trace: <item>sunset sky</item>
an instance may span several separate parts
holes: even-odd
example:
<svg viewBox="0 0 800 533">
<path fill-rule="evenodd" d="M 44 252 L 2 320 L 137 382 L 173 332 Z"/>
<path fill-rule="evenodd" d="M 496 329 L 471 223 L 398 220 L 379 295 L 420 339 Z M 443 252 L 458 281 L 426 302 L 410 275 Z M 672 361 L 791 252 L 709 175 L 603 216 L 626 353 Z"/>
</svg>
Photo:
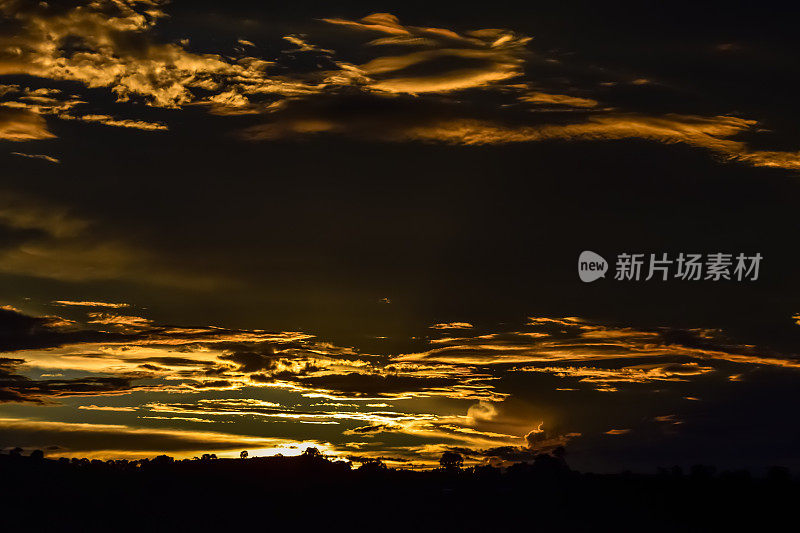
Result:
<svg viewBox="0 0 800 533">
<path fill-rule="evenodd" d="M 309 446 L 356 461 L 379 457 L 396 467 L 431 467 L 445 449 L 461 452 L 469 463 L 509 464 L 564 445 L 573 468 L 604 472 L 706 463 L 725 468 L 800 467 L 797 392 L 800 381 L 800 252 L 796 244 L 800 182 L 797 14 L 731 3 L 571 2 L 356 2 L 292 3 L 189 0 L 0 1 L 0 448 L 44 449 L 48 456 L 123 457 L 296 454 Z M 615 260 L 620 253 L 762 255 L 757 280 L 614 280 Z M 575 272 L 579 253 L 594 250 L 610 262 L 606 278 L 583 284 Z"/>
</svg>

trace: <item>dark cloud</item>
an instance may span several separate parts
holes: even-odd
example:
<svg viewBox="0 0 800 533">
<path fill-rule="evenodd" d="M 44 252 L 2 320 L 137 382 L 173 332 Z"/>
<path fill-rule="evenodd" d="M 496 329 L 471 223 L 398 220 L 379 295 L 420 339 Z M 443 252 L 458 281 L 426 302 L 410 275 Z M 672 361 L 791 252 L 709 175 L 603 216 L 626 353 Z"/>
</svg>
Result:
<svg viewBox="0 0 800 533">
<path fill-rule="evenodd" d="M 117 376 L 107 377 L 90 377 L 67 379 L 33 380 L 17 373 L 19 367 L 26 362 L 21 359 L 1 358 L 0 363 L 0 402 L 18 402 L 45 403 L 50 398 L 73 396 L 90 396 L 125 393 L 133 389 L 131 378 Z"/>
<path fill-rule="evenodd" d="M 216 364 L 210 361 L 178 357 L 168 357 L 152 357 L 146 358 L 128 359 L 132 362 L 138 362 L 145 363 L 141 366 L 147 366 L 153 363 L 166 367 L 207 366 L 213 366 Z"/>
<path fill-rule="evenodd" d="M 561 435 L 552 435 L 545 431 L 538 429 L 530 432 L 525 435 L 524 440 L 525 444 L 521 446 L 502 446 L 494 447 L 479 451 L 478 454 L 494 463 L 497 460 L 510 463 L 517 462 L 528 462 L 534 460 L 539 454 L 551 452 L 557 448 L 567 445 L 570 440 L 581 435 L 576 433 Z"/>
<path fill-rule="evenodd" d="M 224 361 L 229 361 L 238 365 L 238 371 L 249 373 L 253 373 L 272 370 L 276 368 L 277 362 L 275 354 L 273 350 L 269 349 L 266 353 L 260 352 L 235 352 L 228 354 L 221 355 L 220 359 Z"/>
<path fill-rule="evenodd" d="M 377 424 L 375 425 L 361 426 L 350 429 L 345 431 L 344 434 L 359 435 L 369 435 L 376 434 L 380 433 L 390 427 L 385 424 Z"/>
<path fill-rule="evenodd" d="M 406 376 L 371 374 L 347 373 L 306 377 L 298 378 L 299 382 L 306 386 L 314 388 L 323 388 L 330 391 L 358 396 L 385 395 L 407 392 L 415 392 L 451 386 L 457 383 L 457 379 L 442 377 L 428 377 Z"/>
<path fill-rule="evenodd" d="M 62 321 L 57 317 L 32 317 L 14 310 L 0 309 L 0 350 L 11 351 L 26 349 L 48 348 L 84 342 L 111 342 L 126 338 L 123 336 L 90 330 L 76 331 L 63 330 L 56 327 Z"/>
<path fill-rule="evenodd" d="M 233 386 L 233 383 L 227 380 L 207 380 L 209 381 L 196 382 L 188 383 L 188 386 L 193 389 L 203 390 L 204 389 L 223 389 L 228 388 Z"/>
</svg>

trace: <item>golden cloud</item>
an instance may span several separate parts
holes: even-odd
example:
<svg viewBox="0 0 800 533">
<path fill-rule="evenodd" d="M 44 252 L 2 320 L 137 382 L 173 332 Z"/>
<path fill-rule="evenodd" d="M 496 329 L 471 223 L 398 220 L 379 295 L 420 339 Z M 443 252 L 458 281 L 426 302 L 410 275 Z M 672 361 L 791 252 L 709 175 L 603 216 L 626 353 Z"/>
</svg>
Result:
<svg viewBox="0 0 800 533">
<path fill-rule="evenodd" d="M 521 101 L 538 104 L 548 104 L 582 108 L 589 108 L 597 106 L 598 102 L 592 99 L 558 94 L 553 94 L 542 92 L 531 92 L 519 97 Z"/>
<path fill-rule="evenodd" d="M 37 444 L 59 442 L 59 448 L 51 455 L 66 457 L 88 455 L 95 458 L 146 457 L 166 452 L 179 458 L 191 457 L 199 452 L 220 452 L 233 454 L 244 448 L 250 449 L 254 455 L 269 455 L 280 453 L 287 455 L 298 455 L 306 446 L 314 446 L 326 452 L 331 446 L 323 442 L 246 436 L 219 432 L 145 428 L 118 424 L 73 423 L 49 421 L 38 421 L 7 417 L 0 419 L 0 427 L 5 435 L 12 436 L 16 441 L 26 447 L 28 440 Z"/>
<path fill-rule="evenodd" d="M 372 40 L 368 44 L 373 46 L 388 45 L 402 45 L 418 49 L 401 55 L 387 55 L 379 56 L 357 67 L 357 71 L 364 77 L 359 82 L 374 91 L 414 94 L 427 93 L 442 93 L 473 88 L 488 87 L 497 82 L 501 82 L 521 75 L 526 45 L 531 39 L 506 30 L 478 30 L 461 34 L 448 29 L 402 25 L 395 15 L 387 13 L 376 13 L 355 21 L 334 18 L 322 19 L 329 23 L 372 33 L 381 33 L 391 36 Z"/>
<path fill-rule="evenodd" d="M 27 110 L 11 109 L 0 107 L 0 140 L 19 142 L 28 141 L 50 139 L 57 137 L 47 129 L 47 125 L 43 117 Z"/>
</svg>

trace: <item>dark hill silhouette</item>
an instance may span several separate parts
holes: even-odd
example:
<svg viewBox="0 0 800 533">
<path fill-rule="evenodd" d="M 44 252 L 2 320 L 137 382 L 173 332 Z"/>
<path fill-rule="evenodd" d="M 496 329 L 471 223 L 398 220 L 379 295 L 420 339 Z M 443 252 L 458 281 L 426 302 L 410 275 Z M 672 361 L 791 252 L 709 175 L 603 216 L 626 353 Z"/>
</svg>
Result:
<svg viewBox="0 0 800 533">
<path fill-rule="evenodd" d="M 563 450 L 537 456 L 531 463 L 518 463 L 503 470 L 487 466 L 462 468 L 463 457 L 456 452 L 445 452 L 439 469 L 424 471 L 391 469 L 379 460 L 366 461 L 356 469 L 350 462 L 329 459 L 312 447 L 299 456 L 283 456 L 219 459 L 210 454 L 194 460 L 175 460 L 165 454 L 148 460 L 47 459 L 39 450 L 24 456 L 18 449 L 0 456 L 0 478 L 4 486 L 0 503 L 0 531 L 228 531 L 245 527 L 254 531 L 368 530 L 373 531 L 584 531 L 660 531 L 774 530 L 779 523 L 794 524 L 793 508 L 800 491 L 787 469 L 773 468 L 765 478 L 756 479 L 747 472 L 715 472 L 713 468 L 698 465 L 685 475 L 680 468 L 664 469 L 653 475 L 631 474 L 602 475 L 573 472 L 565 461 Z"/>
</svg>

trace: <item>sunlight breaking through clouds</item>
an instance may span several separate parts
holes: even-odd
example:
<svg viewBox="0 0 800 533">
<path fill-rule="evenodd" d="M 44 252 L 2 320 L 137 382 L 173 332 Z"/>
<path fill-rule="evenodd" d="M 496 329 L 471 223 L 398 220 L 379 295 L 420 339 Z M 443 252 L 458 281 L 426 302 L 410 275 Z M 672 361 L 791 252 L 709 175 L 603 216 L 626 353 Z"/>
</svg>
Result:
<svg viewBox="0 0 800 533">
<path fill-rule="evenodd" d="M 455 328 L 447 327 L 431 341 L 431 350 L 393 356 L 373 355 L 319 341 L 305 333 L 160 326 L 147 319 L 133 321 L 103 313 L 89 312 L 84 326 L 68 322 L 58 327 L 59 317 L 27 317 L 12 309 L 2 310 L 4 321 L 18 321 L 19 332 L 3 338 L 11 357 L 0 360 L 1 401 L 56 405 L 68 398 L 79 410 L 120 417 L 135 416 L 121 426 L 123 435 L 138 435 L 151 431 L 153 439 L 180 440 L 233 447 L 256 441 L 249 437 L 202 435 L 187 429 L 164 431 L 137 429 L 136 421 L 152 423 L 242 424 L 251 419 L 271 424 L 331 425 L 340 428 L 341 440 L 328 445 L 343 454 L 357 452 L 363 457 L 393 456 L 423 463 L 449 447 L 461 448 L 487 460 L 512 460 L 578 437 L 579 431 L 541 429 L 546 412 L 537 421 L 528 414 L 516 414 L 505 401 L 512 392 L 501 377 L 515 374 L 551 376 L 551 391 L 578 390 L 612 393 L 634 388 L 684 383 L 717 373 L 717 362 L 737 365 L 742 373 L 750 366 L 776 365 L 797 368 L 791 356 L 776 354 L 760 355 L 754 347 L 727 342 L 715 331 L 640 330 L 601 324 L 577 318 L 531 318 L 521 330 L 497 333 L 479 332 L 463 337 L 447 336 Z M 59 422 L 37 423 L 3 420 L 15 429 L 43 428 L 56 432 Z M 27 377 L 56 369 L 76 377 L 49 379 Z M 65 432 L 107 431 L 102 426 L 63 425 Z M 369 448 L 390 434 L 400 437 L 406 444 Z M 137 392 L 169 394 L 168 399 L 141 402 Z M 121 326 L 117 332 L 86 329 L 96 324 Z M 96 404 L 100 397 L 117 398 L 113 404 Z M 68 302 L 72 305 L 103 305 L 95 302 Z"/>
<path fill-rule="evenodd" d="M 164 0 L 0 1 L 0 144 L 7 148 L 0 201 L 0 274 L 7 284 L 0 307 L 0 427 L 26 446 L 55 446 L 64 456 L 140 456 L 165 451 L 188 457 L 200 450 L 232 455 L 242 448 L 291 454 L 310 444 L 338 457 L 432 466 L 443 451 L 460 452 L 469 464 L 505 464 L 565 445 L 599 447 L 695 432 L 686 442 L 719 442 L 723 417 L 734 430 L 754 420 L 776 435 L 785 430 L 777 405 L 800 367 L 791 297 L 794 258 L 784 236 L 793 223 L 792 200 L 800 158 L 787 102 L 767 102 L 794 80 L 778 50 L 747 50 L 746 44 L 692 43 L 675 56 L 652 58 L 660 39 L 647 40 L 642 51 L 601 42 L 594 33 L 564 34 L 555 18 L 525 17 L 424 6 L 392 14 L 339 6 L 311 9 L 185 5 Z M 760 284 L 675 284 L 581 285 L 565 267 L 581 241 L 588 246 L 670 246 L 751 248 L 766 258 Z M 738 84 L 714 77 L 721 71 L 738 75 Z"/>
</svg>

